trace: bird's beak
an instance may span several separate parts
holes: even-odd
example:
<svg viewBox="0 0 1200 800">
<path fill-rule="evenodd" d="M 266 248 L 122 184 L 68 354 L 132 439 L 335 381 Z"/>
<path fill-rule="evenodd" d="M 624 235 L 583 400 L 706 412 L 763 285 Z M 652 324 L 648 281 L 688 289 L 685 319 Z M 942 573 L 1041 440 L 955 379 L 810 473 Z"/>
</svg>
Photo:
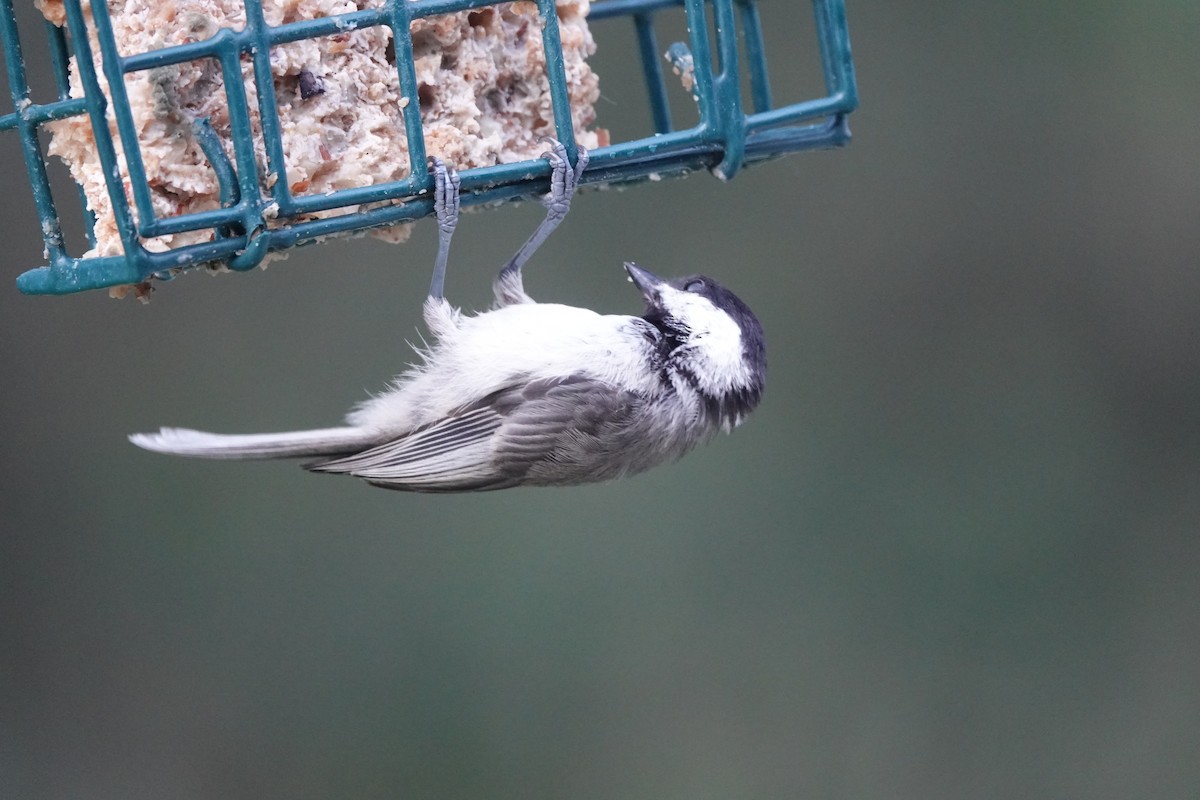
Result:
<svg viewBox="0 0 1200 800">
<path fill-rule="evenodd" d="M 631 262 L 625 262 L 624 266 L 631 280 L 649 302 L 657 298 L 659 287 L 666 282 L 652 273 Z"/>
</svg>

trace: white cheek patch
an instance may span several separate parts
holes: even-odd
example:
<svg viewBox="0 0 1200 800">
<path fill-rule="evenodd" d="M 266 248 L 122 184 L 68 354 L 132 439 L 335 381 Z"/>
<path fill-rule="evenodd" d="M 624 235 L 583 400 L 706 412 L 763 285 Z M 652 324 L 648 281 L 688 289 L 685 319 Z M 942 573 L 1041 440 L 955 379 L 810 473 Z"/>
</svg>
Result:
<svg viewBox="0 0 1200 800">
<path fill-rule="evenodd" d="M 750 377 L 744 356 L 741 328 L 731 316 L 711 303 L 707 298 L 691 293 L 668 290 L 663 293 L 661 300 L 669 315 L 684 322 L 690 329 L 686 347 L 705 369 L 697 370 L 697 376 L 713 393 L 748 385 Z"/>
</svg>

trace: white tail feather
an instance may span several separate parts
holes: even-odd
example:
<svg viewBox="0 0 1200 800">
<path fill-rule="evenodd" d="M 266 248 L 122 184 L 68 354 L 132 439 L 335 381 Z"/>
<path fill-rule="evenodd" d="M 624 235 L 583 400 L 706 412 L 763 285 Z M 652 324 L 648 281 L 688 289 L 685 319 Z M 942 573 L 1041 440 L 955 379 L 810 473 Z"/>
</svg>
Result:
<svg viewBox="0 0 1200 800">
<path fill-rule="evenodd" d="M 217 434 L 181 428 L 163 428 L 157 433 L 131 434 L 128 438 L 134 444 L 147 450 L 183 456 L 216 459 L 268 459 L 349 453 L 379 442 L 378 434 L 370 434 L 357 427 L 335 428 L 275 433 L 237 435 Z"/>
</svg>

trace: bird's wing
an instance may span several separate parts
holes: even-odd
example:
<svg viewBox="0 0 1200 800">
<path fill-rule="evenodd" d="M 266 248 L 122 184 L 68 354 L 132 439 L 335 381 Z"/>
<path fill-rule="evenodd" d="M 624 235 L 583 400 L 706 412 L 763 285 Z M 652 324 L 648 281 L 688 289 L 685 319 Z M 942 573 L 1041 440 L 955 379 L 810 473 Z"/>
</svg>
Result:
<svg viewBox="0 0 1200 800">
<path fill-rule="evenodd" d="M 624 473 L 631 447 L 637 444 L 631 420 L 639 414 L 644 402 L 642 395 L 615 387 L 611 384 L 580 376 L 546 385 L 532 385 L 526 389 L 496 435 L 493 458 L 497 470 L 505 474 L 521 476 L 522 482 L 569 484 L 611 479 Z"/>
<path fill-rule="evenodd" d="M 378 484 L 417 491 L 461 491 L 502 487 L 490 485 L 497 479 L 490 467 L 490 441 L 503 420 L 491 406 L 479 406 L 450 416 L 398 438 L 352 455 L 305 465 L 306 469 L 321 472 L 350 474 Z"/>
<path fill-rule="evenodd" d="M 635 395 L 591 378 L 576 375 L 564 379 L 535 381 L 503 389 L 437 422 L 356 454 L 306 465 L 310 470 L 354 475 L 385 488 L 434 492 L 491 490 L 521 485 L 535 467 L 561 467 L 562 483 L 583 482 L 572 477 L 581 465 L 564 453 L 602 455 L 606 431 L 622 425 L 638 401 Z"/>
</svg>

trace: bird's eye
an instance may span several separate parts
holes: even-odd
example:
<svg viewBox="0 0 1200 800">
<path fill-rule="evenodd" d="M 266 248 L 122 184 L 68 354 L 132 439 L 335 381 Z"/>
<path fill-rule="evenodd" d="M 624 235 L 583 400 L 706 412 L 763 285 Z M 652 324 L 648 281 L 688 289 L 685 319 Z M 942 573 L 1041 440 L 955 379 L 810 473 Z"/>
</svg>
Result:
<svg viewBox="0 0 1200 800">
<path fill-rule="evenodd" d="M 700 279 L 695 279 L 688 282 L 684 287 L 684 291 L 694 293 L 702 291 L 705 285 L 704 281 Z"/>
</svg>

